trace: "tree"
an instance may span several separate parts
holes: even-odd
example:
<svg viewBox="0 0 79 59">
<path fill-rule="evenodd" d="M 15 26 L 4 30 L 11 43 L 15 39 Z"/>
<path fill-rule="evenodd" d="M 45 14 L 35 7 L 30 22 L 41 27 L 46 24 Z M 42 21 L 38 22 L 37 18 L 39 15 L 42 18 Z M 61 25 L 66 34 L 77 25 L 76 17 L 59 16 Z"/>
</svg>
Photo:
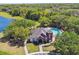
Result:
<svg viewBox="0 0 79 59">
<path fill-rule="evenodd" d="M 19 16 L 20 14 L 20 12 L 18 8 L 14 8 L 14 10 L 13 8 L 11 12 L 10 10 L 10 14 L 13 16 Z"/>
<path fill-rule="evenodd" d="M 66 29 L 68 25 L 67 23 L 68 23 L 66 19 L 69 18 L 65 15 L 56 14 L 58 15 L 54 15 L 50 17 L 51 23 L 50 21 L 50 26 L 60 28 L 64 27 L 64 29 Z"/>
<path fill-rule="evenodd" d="M 17 40 L 19 38 L 24 41 L 29 35 L 30 33 L 29 27 L 28 29 L 27 25 L 28 27 L 27 22 L 27 20 L 17 20 L 15 21 L 8 26 L 8 27 L 4 32 L 5 36 L 9 37 L 10 40 L 11 36 L 13 36 L 14 40 Z"/>
<path fill-rule="evenodd" d="M 27 20 L 26 25 L 26 26 L 31 28 L 32 27 L 36 27 L 40 25 L 40 23 L 36 21 L 31 20 Z"/>
<path fill-rule="evenodd" d="M 28 9 L 26 8 L 20 8 L 20 16 L 25 18 L 28 13 Z"/>
<path fill-rule="evenodd" d="M 73 31 L 72 30 L 78 34 L 79 34 L 79 18 L 77 17 L 72 16 L 67 19 L 65 20 L 67 20 L 67 24 L 69 24 L 69 26 L 67 26 L 69 31 Z"/>
<path fill-rule="evenodd" d="M 64 55 L 64 54 L 67 55 L 74 55 L 75 53 L 75 55 L 79 54 L 79 36 L 74 32 L 65 32 L 61 35 L 63 36 L 58 37 L 55 43 L 54 42 L 55 49 L 56 47 L 56 52 L 58 52 Z"/>
<path fill-rule="evenodd" d="M 49 26 L 50 22 L 51 22 L 49 18 L 45 17 L 40 17 L 39 21 L 42 27 L 43 26 Z"/>
<path fill-rule="evenodd" d="M 40 17 L 40 14 L 38 10 L 29 10 L 27 13 L 25 18 L 33 20 L 38 21 Z"/>
</svg>

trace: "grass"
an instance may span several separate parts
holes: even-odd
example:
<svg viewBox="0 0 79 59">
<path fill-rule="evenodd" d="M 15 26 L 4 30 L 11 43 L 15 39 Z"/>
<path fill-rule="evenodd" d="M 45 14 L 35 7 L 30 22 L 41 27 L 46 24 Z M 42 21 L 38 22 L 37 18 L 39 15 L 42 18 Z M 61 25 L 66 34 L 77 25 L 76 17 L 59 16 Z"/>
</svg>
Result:
<svg viewBox="0 0 79 59">
<path fill-rule="evenodd" d="M 5 12 L 0 12 L 0 16 L 2 16 L 8 18 L 16 19 L 20 20 L 21 19 L 25 19 L 23 17 L 17 16 L 11 16 L 9 13 Z"/>
<path fill-rule="evenodd" d="M 11 55 L 9 53 L 4 51 L 0 51 L 0 55 Z"/>
<path fill-rule="evenodd" d="M 39 51 L 39 47 L 31 43 L 29 43 L 28 45 L 27 43 L 27 48 L 29 53 L 35 52 Z"/>
<path fill-rule="evenodd" d="M 3 32 L 0 32 L 0 38 L 4 37 L 4 36 Z"/>
<path fill-rule="evenodd" d="M 43 51 L 50 51 L 55 50 L 55 47 L 51 45 L 43 47 Z"/>
<path fill-rule="evenodd" d="M 17 46 L 11 46 L 7 44 L 9 43 L 5 42 L 5 43 L 0 42 L 0 55 L 24 55 L 25 53 L 24 52 L 24 48 L 22 47 L 18 48 Z M 0 38 L 2 38 L 4 36 L 2 32 L 0 34 Z"/>
<path fill-rule="evenodd" d="M 11 18 L 12 16 L 8 13 L 4 12 L 0 12 L 0 16 L 6 17 L 7 18 Z"/>
<path fill-rule="evenodd" d="M 23 47 L 19 47 L 19 48 L 16 46 L 9 46 L 7 42 L 5 43 L 0 42 L 0 51 L 4 51 L 5 51 L 5 52 L 0 52 L 2 53 L 1 54 L 3 53 L 4 55 L 7 54 L 7 53 L 6 52 L 8 52 L 8 55 L 9 54 L 12 55 L 24 55 L 25 53 L 24 52 L 24 48 Z"/>
<path fill-rule="evenodd" d="M 29 43 L 28 45 L 27 43 L 27 48 L 29 53 L 38 52 L 39 51 L 39 47 L 31 43 Z M 55 50 L 55 47 L 52 45 L 47 46 L 43 47 L 43 51 L 51 51 Z"/>
</svg>

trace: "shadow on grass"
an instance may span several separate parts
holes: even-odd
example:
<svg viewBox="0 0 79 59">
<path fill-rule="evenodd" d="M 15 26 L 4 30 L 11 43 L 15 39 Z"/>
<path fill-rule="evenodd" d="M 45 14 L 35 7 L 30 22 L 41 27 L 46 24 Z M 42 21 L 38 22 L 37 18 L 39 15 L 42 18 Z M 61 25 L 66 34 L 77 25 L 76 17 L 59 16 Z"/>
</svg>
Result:
<svg viewBox="0 0 79 59">
<path fill-rule="evenodd" d="M 11 46 L 17 46 L 19 49 L 19 47 L 23 47 L 24 45 L 24 41 L 22 40 L 16 39 L 18 40 L 11 39 L 4 37 L 2 38 L 0 38 L 0 42 L 4 43 L 8 42 L 8 45 Z"/>
<path fill-rule="evenodd" d="M 51 51 L 47 54 L 50 55 L 61 55 L 58 51 L 57 53 L 55 49 L 54 51 Z"/>
</svg>

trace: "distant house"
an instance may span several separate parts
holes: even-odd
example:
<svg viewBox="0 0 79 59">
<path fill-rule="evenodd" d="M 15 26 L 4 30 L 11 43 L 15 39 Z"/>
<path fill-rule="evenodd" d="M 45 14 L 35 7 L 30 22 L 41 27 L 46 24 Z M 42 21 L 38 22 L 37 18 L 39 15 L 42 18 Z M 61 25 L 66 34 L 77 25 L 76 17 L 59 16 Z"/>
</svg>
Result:
<svg viewBox="0 0 79 59">
<path fill-rule="evenodd" d="M 3 8 L 2 11 L 9 12 L 12 10 L 9 8 Z"/>
</svg>

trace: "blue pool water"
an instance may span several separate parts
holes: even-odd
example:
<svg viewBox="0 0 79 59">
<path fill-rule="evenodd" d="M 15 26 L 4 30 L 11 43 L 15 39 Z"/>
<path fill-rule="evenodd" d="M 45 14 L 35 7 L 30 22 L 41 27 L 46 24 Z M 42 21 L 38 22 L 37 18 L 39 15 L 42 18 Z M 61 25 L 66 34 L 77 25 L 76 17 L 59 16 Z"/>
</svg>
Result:
<svg viewBox="0 0 79 59">
<path fill-rule="evenodd" d="M 0 17 L 0 32 L 1 32 L 9 25 L 12 20 L 7 18 L 5 18 L 1 16 Z"/>
<path fill-rule="evenodd" d="M 54 36 L 61 35 L 62 33 L 62 31 L 60 29 L 56 28 L 52 28 L 51 31 L 51 33 L 52 31 Z"/>
</svg>

